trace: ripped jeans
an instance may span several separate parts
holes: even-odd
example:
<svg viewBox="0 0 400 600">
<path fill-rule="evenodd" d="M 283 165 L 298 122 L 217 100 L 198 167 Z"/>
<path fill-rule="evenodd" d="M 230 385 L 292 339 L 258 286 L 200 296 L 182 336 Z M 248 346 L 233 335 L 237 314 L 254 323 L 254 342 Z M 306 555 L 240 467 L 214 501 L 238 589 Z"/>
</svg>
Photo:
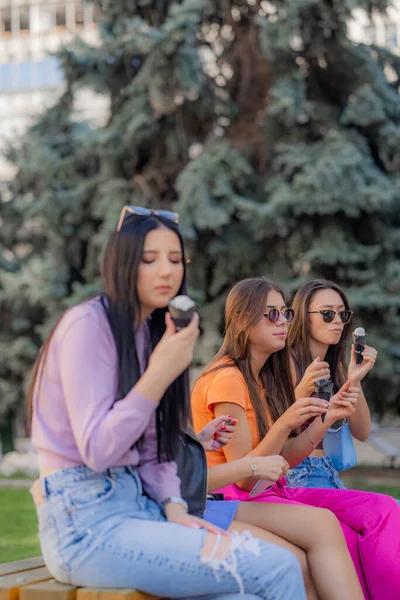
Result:
<svg viewBox="0 0 400 600">
<path fill-rule="evenodd" d="M 256 539 L 248 535 L 232 534 L 230 549 L 225 558 L 216 559 L 218 539 L 213 552 L 207 557 L 201 555 L 206 532 L 167 522 L 158 504 L 143 494 L 141 482 L 134 467 L 115 467 L 99 475 L 83 465 L 59 471 L 41 480 L 41 490 L 45 501 L 38 508 L 39 534 L 43 557 L 52 575 L 61 582 L 90 587 L 135 588 L 156 595 L 172 598 L 222 600 L 307 600 L 300 566 L 296 558 L 287 550 Z"/>
</svg>

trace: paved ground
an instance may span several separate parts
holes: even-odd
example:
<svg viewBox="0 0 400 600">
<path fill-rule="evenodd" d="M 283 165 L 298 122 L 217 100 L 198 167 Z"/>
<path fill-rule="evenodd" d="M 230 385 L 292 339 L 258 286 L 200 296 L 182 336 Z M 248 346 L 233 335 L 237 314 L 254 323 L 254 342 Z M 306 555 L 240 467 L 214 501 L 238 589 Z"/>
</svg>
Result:
<svg viewBox="0 0 400 600">
<path fill-rule="evenodd" d="M 356 449 L 359 465 L 384 466 L 395 466 L 400 469 L 400 427 L 384 427 L 382 428 L 373 429 L 370 438 L 366 443 L 355 442 Z M 400 470 L 399 471 L 400 478 Z"/>
</svg>

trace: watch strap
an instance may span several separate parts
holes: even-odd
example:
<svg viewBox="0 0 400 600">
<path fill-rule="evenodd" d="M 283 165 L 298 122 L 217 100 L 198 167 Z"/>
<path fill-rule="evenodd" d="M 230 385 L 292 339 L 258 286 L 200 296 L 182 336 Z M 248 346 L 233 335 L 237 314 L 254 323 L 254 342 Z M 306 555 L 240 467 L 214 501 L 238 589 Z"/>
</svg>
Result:
<svg viewBox="0 0 400 600">
<path fill-rule="evenodd" d="M 182 498 L 178 496 L 171 496 L 167 498 L 162 502 L 162 506 L 165 513 L 165 508 L 167 504 L 173 503 L 180 504 L 188 513 L 188 505 L 186 501 Z"/>
</svg>

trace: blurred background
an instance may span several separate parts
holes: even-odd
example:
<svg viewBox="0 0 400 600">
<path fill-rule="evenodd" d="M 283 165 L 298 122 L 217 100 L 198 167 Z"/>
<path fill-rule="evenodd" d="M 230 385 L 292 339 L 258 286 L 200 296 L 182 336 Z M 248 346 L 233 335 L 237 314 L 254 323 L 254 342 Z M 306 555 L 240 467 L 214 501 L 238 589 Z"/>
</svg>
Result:
<svg viewBox="0 0 400 600">
<path fill-rule="evenodd" d="M 227 293 L 235 282 L 247 276 L 269 275 L 285 287 L 290 297 L 303 282 L 316 277 L 332 278 L 344 287 L 355 313 L 355 325 L 367 328 L 369 344 L 379 349 L 379 360 L 364 386 L 376 426 L 368 444 L 358 447 L 360 463 L 374 466 L 368 477 L 376 477 L 382 466 L 394 467 L 400 463 L 400 1 L 377 0 L 99 0 L 91 3 L 72 0 L 0 0 L 0 438 L 3 452 L 30 450 L 25 438 L 24 394 L 30 369 L 44 337 L 66 307 L 100 291 L 99 265 L 103 248 L 124 203 L 178 210 L 189 255 L 190 293 L 200 305 L 202 335 L 197 350 L 196 365 L 206 364 L 221 342 L 223 304 Z M 4 478 L 19 469 L 3 469 Z"/>
</svg>

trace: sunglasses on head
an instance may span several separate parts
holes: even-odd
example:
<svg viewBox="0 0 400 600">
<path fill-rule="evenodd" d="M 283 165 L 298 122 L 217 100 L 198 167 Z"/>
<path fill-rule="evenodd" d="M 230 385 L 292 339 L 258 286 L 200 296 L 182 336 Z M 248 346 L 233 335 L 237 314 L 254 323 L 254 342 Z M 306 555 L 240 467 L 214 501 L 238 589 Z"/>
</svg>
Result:
<svg viewBox="0 0 400 600">
<path fill-rule="evenodd" d="M 287 308 L 282 311 L 278 309 L 274 308 L 268 311 L 268 313 L 264 313 L 264 316 L 269 319 L 270 323 L 277 323 L 281 314 L 282 314 L 290 325 L 293 322 L 295 314 L 293 309 L 291 308 Z"/>
<path fill-rule="evenodd" d="M 327 323 L 332 323 L 335 318 L 336 314 L 338 314 L 343 324 L 346 324 L 350 322 L 352 318 L 353 311 L 349 310 L 336 311 L 332 310 L 320 310 L 318 311 L 309 311 L 309 314 L 321 314 L 323 317 L 323 321 Z"/>
<path fill-rule="evenodd" d="M 125 205 L 122 209 L 118 223 L 116 229 L 117 232 L 119 232 L 122 226 L 123 222 L 127 215 L 145 216 L 149 216 L 153 215 L 167 219 L 174 222 L 175 224 L 179 224 L 179 214 L 175 212 L 163 210 L 155 210 L 139 206 Z"/>
</svg>

